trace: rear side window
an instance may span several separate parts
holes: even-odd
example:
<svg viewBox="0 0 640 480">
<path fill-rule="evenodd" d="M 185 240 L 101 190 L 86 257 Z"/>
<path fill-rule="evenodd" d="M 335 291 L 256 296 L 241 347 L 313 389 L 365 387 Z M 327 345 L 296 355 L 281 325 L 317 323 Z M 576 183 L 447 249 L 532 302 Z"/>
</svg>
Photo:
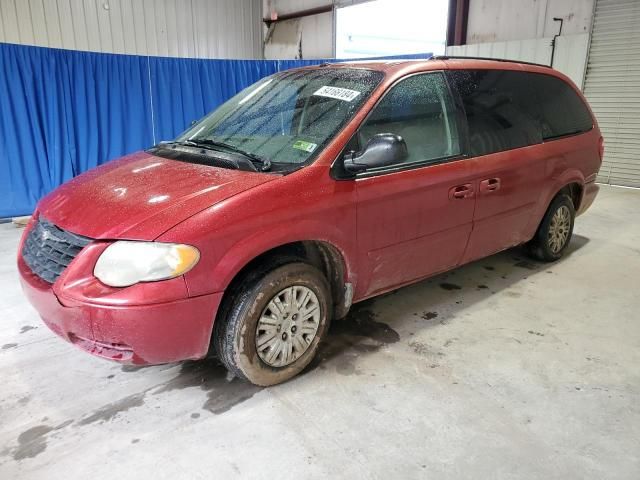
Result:
<svg viewBox="0 0 640 480">
<path fill-rule="evenodd" d="M 562 80 L 548 75 L 525 72 L 494 70 L 461 70 L 450 72 L 452 80 L 462 99 L 467 118 L 469 133 L 470 155 L 477 156 L 542 143 L 543 141 L 591 130 L 592 120 L 588 110 L 572 88 Z"/>
</svg>

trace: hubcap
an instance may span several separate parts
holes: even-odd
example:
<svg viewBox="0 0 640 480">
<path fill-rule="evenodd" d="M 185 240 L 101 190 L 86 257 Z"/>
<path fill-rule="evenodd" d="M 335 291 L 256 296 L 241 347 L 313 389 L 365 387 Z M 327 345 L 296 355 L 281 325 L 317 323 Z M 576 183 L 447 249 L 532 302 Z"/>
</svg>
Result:
<svg viewBox="0 0 640 480">
<path fill-rule="evenodd" d="M 316 294 L 310 289 L 304 286 L 296 285 L 282 290 L 271 299 L 263 311 L 258 322 L 256 332 L 256 344 L 257 352 L 261 360 L 272 367 L 284 367 L 294 362 L 308 349 L 316 335 L 320 322 L 320 306 Z"/>
<path fill-rule="evenodd" d="M 559 252 L 565 245 L 569 237 L 571 222 L 571 215 L 568 207 L 563 205 L 555 212 L 551 220 L 548 236 L 549 248 L 554 254 Z"/>
</svg>

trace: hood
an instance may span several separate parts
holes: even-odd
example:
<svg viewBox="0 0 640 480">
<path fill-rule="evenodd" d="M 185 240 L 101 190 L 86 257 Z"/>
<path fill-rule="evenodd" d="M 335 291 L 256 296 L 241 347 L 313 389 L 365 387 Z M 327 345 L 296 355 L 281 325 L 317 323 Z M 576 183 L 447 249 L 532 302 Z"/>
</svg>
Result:
<svg viewBox="0 0 640 480">
<path fill-rule="evenodd" d="M 270 174 L 249 172 L 188 163 L 154 156 L 144 152 L 139 152 L 111 162 L 82 174 L 61 186 L 42 199 L 38 207 L 40 214 L 59 227 L 74 233 L 96 239 L 113 239 L 152 240 L 177 224 L 198 212 L 239 193 L 279 177 Z"/>
</svg>

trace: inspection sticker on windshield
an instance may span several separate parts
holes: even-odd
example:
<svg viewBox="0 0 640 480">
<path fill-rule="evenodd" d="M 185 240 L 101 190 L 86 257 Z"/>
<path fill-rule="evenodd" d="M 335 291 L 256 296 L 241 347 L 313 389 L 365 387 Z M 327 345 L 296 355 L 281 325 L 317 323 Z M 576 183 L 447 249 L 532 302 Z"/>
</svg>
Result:
<svg viewBox="0 0 640 480">
<path fill-rule="evenodd" d="M 350 102 L 356 98 L 361 92 L 344 88 L 329 86 L 323 86 L 315 92 L 314 91 L 314 95 L 322 96 L 341 100 L 345 101 Z"/>
<path fill-rule="evenodd" d="M 308 153 L 312 153 L 316 148 L 317 144 L 301 140 L 296 140 L 292 146 L 293 148 L 304 151 Z"/>
</svg>

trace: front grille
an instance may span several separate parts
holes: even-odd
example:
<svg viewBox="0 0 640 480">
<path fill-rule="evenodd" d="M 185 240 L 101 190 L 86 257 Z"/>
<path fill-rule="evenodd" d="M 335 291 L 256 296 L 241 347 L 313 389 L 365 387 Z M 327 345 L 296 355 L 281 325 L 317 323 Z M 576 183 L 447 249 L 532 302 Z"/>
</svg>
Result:
<svg viewBox="0 0 640 480">
<path fill-rule="evenodd" d="M 91 239 L 63 230 L 40 216 L 26 238 L 22 251 L 22 256 L 25 262 L 34 273 L 43 280 L 49 283 L 54 283 L 64 270 L 81 250 L 89 243 Z"/>
</svg>

